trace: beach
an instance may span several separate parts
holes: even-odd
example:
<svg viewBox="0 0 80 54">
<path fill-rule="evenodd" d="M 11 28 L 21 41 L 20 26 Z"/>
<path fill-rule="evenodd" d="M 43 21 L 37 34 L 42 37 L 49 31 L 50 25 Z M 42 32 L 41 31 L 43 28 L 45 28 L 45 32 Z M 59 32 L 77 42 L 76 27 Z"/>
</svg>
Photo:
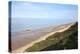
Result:
<svg viewBox="0 0 80 54">
<path fill-rule="evenodd" d="M 26 30 L 18 32 L 13 33 L 11 39 L 12 37 L 12 52 L 23 52 L 28 48 L 35 44 L 36 43 L 46 39 L 48 37 L 56 33 L 57 32 L 62 32 L 66 30 L 72 26 L 74 24 L 72 23 L 68 23 L 70 24 L 66 24 L 57 26 L 52 26 L 41 29 L 37 30 L 32 31 L 34 30 L 28 31 Z"/>
</svg>

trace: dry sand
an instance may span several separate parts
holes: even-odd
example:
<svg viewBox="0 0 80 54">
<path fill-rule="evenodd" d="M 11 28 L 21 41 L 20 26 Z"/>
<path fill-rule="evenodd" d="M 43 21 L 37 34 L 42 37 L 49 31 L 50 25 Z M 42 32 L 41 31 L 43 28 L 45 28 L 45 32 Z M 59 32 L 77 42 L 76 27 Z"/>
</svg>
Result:
<svg viewBox="0 0 80 54">
<path fill-rule="evenodd" d="M 73 25 L 72 22 L 71 24 L 63 25 L 56 27 L 56 30 L 54 27 L 50 27 L 43 29 L 29 32 L 27 31 L 17 32 L 12 34 L 12 49 L 13 51 L 11 52 L 23 52 L 28 48 L 35 44 L 36 43 L 46 39 L 48 37 L 56 33 L 57 32 L 62 32 L 66 30 Z M 54 29 L 53 30 L 53 28 L 54 28 Z"/>
</svg>

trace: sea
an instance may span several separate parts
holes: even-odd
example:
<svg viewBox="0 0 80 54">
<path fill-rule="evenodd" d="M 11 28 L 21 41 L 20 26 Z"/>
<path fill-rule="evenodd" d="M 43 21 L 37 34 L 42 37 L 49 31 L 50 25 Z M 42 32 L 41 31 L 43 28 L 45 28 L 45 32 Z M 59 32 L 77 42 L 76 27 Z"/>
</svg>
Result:
<svg viewBox="0 0 80 54">
<path fill-rule="evenodd" d="M 33 30 L 45 27 L 50 26 L 63 24 L 71 22 L 73 22 L 76 20 L 72 19 L 68 19 L 70 18 L 66 19 L 65 18 L 63 19 L 59 19 L 49 18 L 51 19 L 47 18 L 49 19 L 45 18 L 11 18 L 11 32 L 14 32 L 28 29 L 32 29 Z"/>
</svg>

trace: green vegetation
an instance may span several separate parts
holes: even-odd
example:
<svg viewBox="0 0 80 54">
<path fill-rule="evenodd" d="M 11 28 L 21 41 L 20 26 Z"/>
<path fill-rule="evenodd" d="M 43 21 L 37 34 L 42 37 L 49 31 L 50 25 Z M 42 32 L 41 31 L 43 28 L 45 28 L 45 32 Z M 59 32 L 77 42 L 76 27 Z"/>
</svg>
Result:
<svg viewBox="0 0 80 54">
<path fill-rule="evenodd" d="M 77 49 L 78 47 L 78 23 L 76 23 L 73 25 L 67 30 L 63 32 L 58 33 L 60 32 L 53 34 L 55 35 L 53 35 L 49 37 L 45 40 L 42 41 L 35 44 L 31 47 L 25 50 L 26 51 L 30 52 L 33 51 L 31 52 L 36 51 L 46 51 L 57 50 L 70 49 Z"/>
</svg>

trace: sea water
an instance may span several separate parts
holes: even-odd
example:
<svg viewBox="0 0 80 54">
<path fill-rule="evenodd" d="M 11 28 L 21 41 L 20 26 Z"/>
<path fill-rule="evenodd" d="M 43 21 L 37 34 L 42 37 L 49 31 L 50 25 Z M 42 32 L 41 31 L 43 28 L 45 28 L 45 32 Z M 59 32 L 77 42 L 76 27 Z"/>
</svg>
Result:
<svg viewBox="0 0 80 54">
<path fill-rule="evenodd" d="M 59 19 L 49 18 L 51 19 L 47 18 L 49 19 L 44 18 L 46 19 L 42 18 L 11 18 L 11 31 L 14 32 L 22 30 L 31 29 L 33 30 L 36 29 L 48 26 L 58 25 L 59 24 L 63 24 L 75 21 L 74 19 L 68 19 L 70 18 L 66 19 L 65 18 L 63 19 Z"/>
</svg>

